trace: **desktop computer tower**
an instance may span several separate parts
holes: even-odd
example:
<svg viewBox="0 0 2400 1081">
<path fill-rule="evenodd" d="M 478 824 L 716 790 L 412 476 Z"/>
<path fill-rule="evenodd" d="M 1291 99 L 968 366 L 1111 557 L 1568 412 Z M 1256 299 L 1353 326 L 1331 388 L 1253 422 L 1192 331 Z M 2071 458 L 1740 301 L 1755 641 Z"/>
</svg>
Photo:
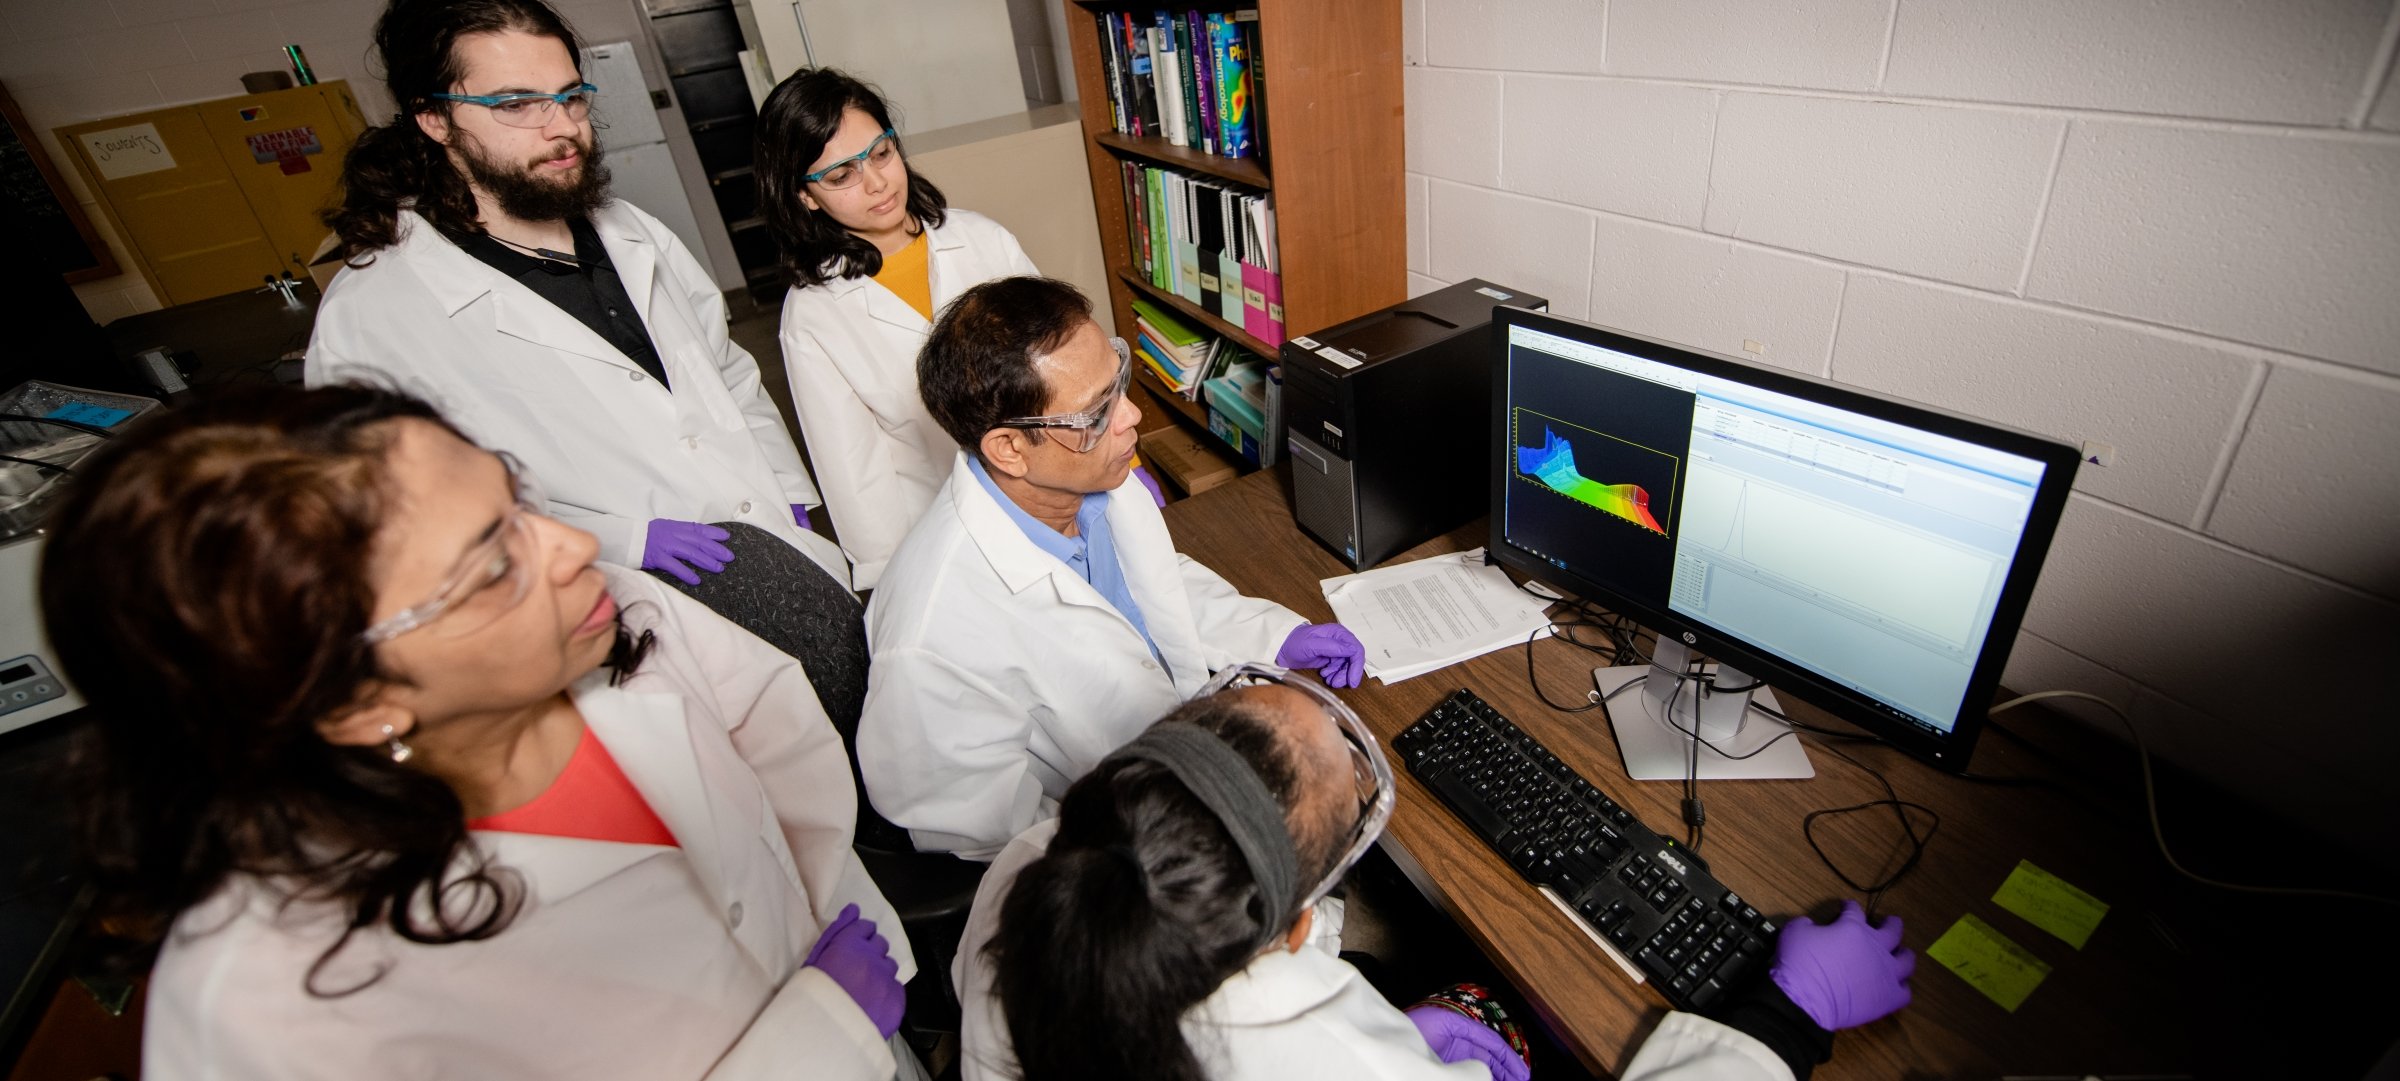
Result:
<svg viewBox="0 0 2400 1081">
<path fill-rule="evenodd" d="M 1471 279 L 1323 330 L 1289 339 L 1282 345 L 1282 438 L 1293 479 L 1296 520 L 1302 529 L 1356 569 L 1364 570 L 1488 511 L 1489 406 L 1495 345 L 1491 337 L 1492 309 L 1502 304 L 1546 311 L 1547 299 L 1480 279 Z"/>
</svg>

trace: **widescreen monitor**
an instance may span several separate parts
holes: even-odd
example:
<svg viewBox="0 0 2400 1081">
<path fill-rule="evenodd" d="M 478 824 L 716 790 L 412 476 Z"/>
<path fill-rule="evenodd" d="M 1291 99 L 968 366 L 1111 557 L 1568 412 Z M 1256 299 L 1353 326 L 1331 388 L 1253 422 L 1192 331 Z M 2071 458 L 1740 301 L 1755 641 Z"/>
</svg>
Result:
<svg viewBox="0 0 2400 1081">
<path fill-rule="evenodd" d="M 2074 448 L 2054 440 L 1760 364 L 1700 352 L 1562 317 L 1503 307 L 1496 314 L 1489 545 L 1494 560 L 1634 619 L 1656 633 L 1661 655 L 1698 651 L 1847 720 L 1942 768 L 1964 770 L 2066 500 L 2078 459 Z M 1684 681 L 1656 671 L 1648 696 L 1669 703 Z M 1621 740 L 1626 732 L 1629 696 L 1609 703 Z M 1688 737 L 1700 725 L 1697 713 L 1672 726 Z M 1722 727 L 1697 732 L 1716 743 Z M 1729 765 L 1726 754 L 1693 756 Z"/>
</svg>

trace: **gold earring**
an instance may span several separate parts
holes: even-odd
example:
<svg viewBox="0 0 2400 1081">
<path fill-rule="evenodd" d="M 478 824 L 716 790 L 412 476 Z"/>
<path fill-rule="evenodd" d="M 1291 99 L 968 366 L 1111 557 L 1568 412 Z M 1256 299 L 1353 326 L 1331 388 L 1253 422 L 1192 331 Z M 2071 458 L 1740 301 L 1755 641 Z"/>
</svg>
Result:
<svg viewBox="0 0 2400 1081">
<path fill-rule="evenodd" d="M 405 763 L 413 757 L 414 750 L 400 739 L 393 725 L 382 725 L 381 731 L 386 738 L 386 752 L 394 763 Z"/>
</svg>

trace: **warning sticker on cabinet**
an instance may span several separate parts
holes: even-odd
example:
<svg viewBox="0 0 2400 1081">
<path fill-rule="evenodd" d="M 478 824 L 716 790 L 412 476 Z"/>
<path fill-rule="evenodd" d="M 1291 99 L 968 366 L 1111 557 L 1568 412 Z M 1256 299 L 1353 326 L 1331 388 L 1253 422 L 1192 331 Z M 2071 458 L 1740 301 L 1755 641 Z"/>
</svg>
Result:
<svg viewBox="0 0 2400 1081">
<path fill-rule="evenodd" d="M 245 140 L 256 162 L 261 164 L 276 163 L 286 175 L 308 172 L 311 167 L 305 157 L 323 153 L 322 144 L 310 126 L 300 126 L 246 136 Z"/>
</svg>

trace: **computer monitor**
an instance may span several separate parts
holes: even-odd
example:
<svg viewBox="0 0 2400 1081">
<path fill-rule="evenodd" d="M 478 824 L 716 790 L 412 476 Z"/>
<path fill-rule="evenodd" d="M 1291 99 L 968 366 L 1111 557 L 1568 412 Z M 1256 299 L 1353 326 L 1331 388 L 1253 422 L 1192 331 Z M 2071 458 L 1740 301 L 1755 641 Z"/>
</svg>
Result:
<svg viewBox="0 0 2400 1081">
<path fill-rule="evenodd" d="M 2074 447 L 2046 438 L 1788 371 L 1692 350 L 1562 317 L 1505 307 L 1496 312 L 1489 545 L 1493 560 L 1634 619 L 1657 634 L 1650 665 L 1595 672 L 1630 773 L 1637 778 L 1809 776 L 1805 754 L 1739 692 L 1766 681 L 1944 769 L 1965 769 L 2066 499 L 2079 458 Z M 1717 658 L 1723 668 L 1701 679 L 1685 664 L 1694 652 Z"/>
</svg>

